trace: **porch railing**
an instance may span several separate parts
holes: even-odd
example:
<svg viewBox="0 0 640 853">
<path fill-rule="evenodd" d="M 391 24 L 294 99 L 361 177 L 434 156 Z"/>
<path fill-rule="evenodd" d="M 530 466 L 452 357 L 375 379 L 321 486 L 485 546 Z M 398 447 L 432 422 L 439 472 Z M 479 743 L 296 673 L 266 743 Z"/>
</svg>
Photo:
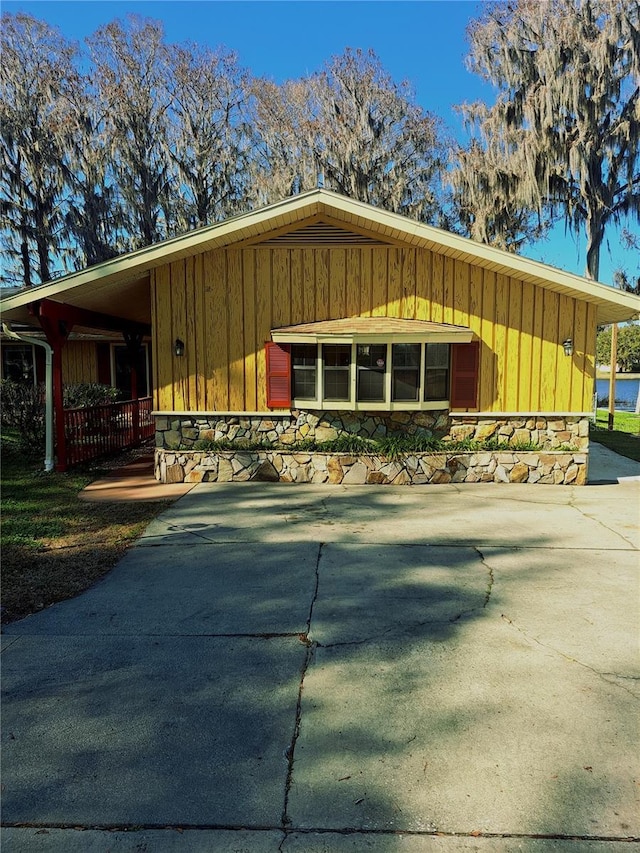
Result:
<svg viewBox="0 0 640 853">
<path fill-rule="evenodd" d="M 66 462 L 68 466 L 88 461 L 135 446 L 154 434 L 155 426 L 151 413 L 152 409 L 152 397 L 138 399 L 83 408 L 64 409 L 64 417 L 67 458 Z"/>
</svg>

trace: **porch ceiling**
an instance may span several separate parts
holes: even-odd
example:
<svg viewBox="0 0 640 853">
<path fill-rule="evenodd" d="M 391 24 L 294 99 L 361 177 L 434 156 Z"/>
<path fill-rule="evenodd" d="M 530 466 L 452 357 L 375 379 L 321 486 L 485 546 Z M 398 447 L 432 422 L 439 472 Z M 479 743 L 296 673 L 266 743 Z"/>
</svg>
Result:
<svg viewBox="0 0 640 853">
<path fill-rule="evenodd" d="M 150 276 L 146 274 L 142 277 L 119 280 L 90 280 L 79 284 L 71 290 L 67 290 L 61 293 L 56 291 L 55 281 L 21 293 L 21 304 L 13 305 L 9 308 L 3 307 L 2 318 L 4 322 L 15 322 L 38 327 L 38 322 L 30 311 L 30 304 L 33 300 L 46 298 L 89 311 L 116 317 L 129 321 L 149 325 L 151 321 L 150 288 Z M 11 302 L 19 301 L 14 298 Z"/>
</svg>

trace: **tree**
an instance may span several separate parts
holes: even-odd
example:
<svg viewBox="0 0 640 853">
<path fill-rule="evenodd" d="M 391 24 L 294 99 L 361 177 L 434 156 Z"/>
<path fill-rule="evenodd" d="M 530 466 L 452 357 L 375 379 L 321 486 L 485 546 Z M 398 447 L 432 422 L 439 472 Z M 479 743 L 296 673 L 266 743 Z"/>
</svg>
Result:
<svg viewBox="0 0 640 853">
<path fill-rule="evenodd" d="M 484 147 L 475 139 L 466 147 L 459 147 L 452 156 L 455 167 L 448 177 L 448 181 L 453 190 L 451 201 L 454 221 L 470 238 L 516 253 L 525 243 L 539 239 L 547 232 L 550 222 L 542 218 L 540 212 L 518 200 L 517 194 L 520 178 L 509 156 L 518 142 L 518 134 L 504 131 L 501 139 L 483 139 Z"/>
<path fill-rule="evenodd" d="M 281 85 L 265 79 L 254 80 L 251 87 L 253 107 L 251 133 L 254 156 L 252 162 L 256 194 L 255 203 L 261 205 L 316 187 L 318 169 L 309 140 L 309 126 L 311 119 L 308 87 L 306 81 L 287 81 Z"/>
<path fill-rule="evenodd" d="M 350 197 L 425 221 L 435 221 L 440 209 L 438 198 L 439 180 L 444 158 L 441 125 L 438 119 L 417 105 L 408 83 L 395 84 L 374 53 L 347 49 L 343 55 L 332 59 L 323 70 L 302 80 L 288 83 L 278 93 L 274 84 L 266 85 L 261 81 L 257 88 L 259 129 L 268 158 L 276 157 L 276 172 L 283 174 L 290 191 L 315 187 L 317 172 L 323 173 L 327 186 Z"/>
<path fill-rule="evenodd" d="M 248 140 L 243 126 L 247 93 L 247 75 L 239 68 L 236 56 L 221 49 L 217 52 L 191 45 L 183 46 L 173 45 L 167 49 L 168 85 L 171 100 L 168 130 L 168 153 L 178 177 L 174 191 L 179 196 L 177 217 L 180 230 L 202 226 L 238 212 L 241 208 L 246 186 Z"/>
<path fill-rule="evenodd" d="M 130 16 L 125 24 L 116 20 L 100 28 L 87 40 L 94 65 L 97 89 L 103 104 L 107 134 L 110 139 L 110 153 L 113 160 L 114 179 L 122 199 L 127 225 L 134 247 L 145 246 L 162 239 L 172 232 L 172 204 L 168 158 L 168 125 L 167 112 L 170 104 L 164 59 L 163 32 L 161 23 Z"/>
<path fill-rule="evenodd" d="M 616 269 L 613 274 L 613 282 L 615 286 L 624 291 L 640 295 L 640 237 L 632 233 L 627 229 L 623 228 L 621 234 L 621 242 L 624 247 L 629 250 L 633 250 L 637 252 L 636 258 L 638 259 L 636 274 L 635 276 L 622 268 Z"/>
<path fill-rule="evenodd" d="M 628 324 L 619 327 L 617 346 L 617 360 L 619 368 L 622 372 L 640 372 L 640 325 Z M 598 364 L 609 365 L 611 357 L 611 326 L 597 333 L 596 359 Z"/>
<path fill-rule="evenodd" d="M 510 180 L 491 179 L 475 206 L 480 222 L 501 206 L 506 196 L 518 208 L 562 216 L 572 230 L 584 229 L 587 239 L 587 277 L 598 279 L 599 255 L 606 227 L 631 215 L 640 221 L 640 171 L 638 159 L 640 132 L 640 1 L 631 0 L 511 0 L 487 6 L 483 15 L 469 26 L 469 67 L 500 89 L 493 107 L 478 103 L 461 107 L 468 122 L 480 135 L 480 144 L 486 155 L 484 167 L 491 173 L 498 152 Z"/>
<path fill-rule="evenodd" d="M 53 274 L 56 258 L 60 258 L 66 236 L 64 218 L 68 173 L 64 159 L 69 146 L 72 117 L 69 107 L 70 92 L 78 83 L 74 64 L 77 48 L 66 41 L 58 30 L 25 14 L 4 14 L 1 21 L 0 110 L 1 154 L 2 162 L 0 189 L 2 245 L 10 278 L 27 286 L 49 280 Z"/>
<path fill-rule="evenodd" d="M 128 250 L 131 246 L 128 236 L 125 232 L 125 216 L 113 174 L 110 139 L 106 131 L 106 121 L 102 103 L 87 74 L 74 93 L 72 104 L 75 118 L 70 148 L 67 154 L 69 165 L 69 182 L 74 202 L 68 208 L 65 219 L 68 231 L 75 245 L 75 267 L 80 268 L 96 264 L 116 256 Z"/>
</svg>

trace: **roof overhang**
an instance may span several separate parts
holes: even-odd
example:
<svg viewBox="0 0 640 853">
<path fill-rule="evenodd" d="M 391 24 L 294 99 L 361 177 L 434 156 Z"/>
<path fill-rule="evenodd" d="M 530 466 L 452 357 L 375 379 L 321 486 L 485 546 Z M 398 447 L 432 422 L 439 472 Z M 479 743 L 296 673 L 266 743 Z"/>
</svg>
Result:
<svg viewBox="0 0 640 853">
<path fill-rule="evenodd" d="M 154 268 L 210 250 L 235 245 L 254 245 L 274 234 L 283 234 L 290 226 L 329 220 L 388 244 L 420 247 L 578 299 L 592 303 L 596 308 L 597 323 L 601 324 L 627 321 L 640 316 L 640 298 L 613 288 L 523 257 L 500 250 L 323 189 L 316 189 L 268 206 L 127 254 L 2 299 L 0 305 L 5 319 L 27 322 L 29 304 L 37 299 L 48 298 L 98 312 L 117 315 L 136 322 L 150 323 L 149 275 Z"/>
<path fill-rule="evenodd" d="M 466 327 L 422 321 L 382 317 L 354 317 L 283 327 L 271 330 L 272 341 L 276 343 L 328 343 L 332 344 L 373 343 L 384 343 L 392 341 L 396 343 L 470 343 L 473 337 L 473 331 Z"/>
</svg>

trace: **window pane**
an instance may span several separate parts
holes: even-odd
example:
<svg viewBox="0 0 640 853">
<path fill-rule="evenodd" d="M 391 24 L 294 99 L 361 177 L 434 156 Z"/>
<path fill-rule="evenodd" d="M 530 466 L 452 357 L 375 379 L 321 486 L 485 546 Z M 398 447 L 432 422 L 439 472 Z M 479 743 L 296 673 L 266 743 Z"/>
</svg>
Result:
<svg viewBox="0 0 640 853">
<path fill-rule="evenodd" d="M 419 368 L 420 364 L 420 358 L 421 344 L 394 344 L 392 348 L 392 359 L 394 368 L 399 367 L 414 367 Z"/>
<path fill-rule="evenodd" d="M 292 363 L 294 367 L 299 366 L 309 366 L 315 368 L 316 364 L 317 348 L 315 344 L 296 344 L 292 346 Z"/>
<path fill-rule="evenodd" d="M 323 398 L 327 401 L 349 401 L 350 387 L 351 346 L 347 344 L 329 345 L 323 345 L 323 356 L 324 366 L 323 379 L 324 387 Z"/>
<path fill-rule="evenodd" d="M 419 369 L 401 368 L 393 370 L 392 399 L 395 401 L 414 401 L 418 400 L 419 390 Z"/>
<path fill-rule="evenodd" d="M 419 397 L 419 373 L 421 350 L 420 344 L 395 344 L 392 348 L 392 363 L 393 367 L 392 378 L 392 401 L 417 401 Z"/>
<path fill-rule="evenodd" d="M 384 371 L 386 362 L 387 349 L 386 344 L 359 344 L 357 347 L 357 363 L 359 367 L 371 368 Z"/>
<path fill-rule="evenodd" d="M 426 401 L 448 400 L 449 395 L 449 368 L 450 344 L 427 344 L 425 360 L 425 388 L 424 397 Z"/>
<path fill-rule="evenodd" d="M 357 400 L 361 402 L 377 402 L 384 401 L 386 360 L 387 348 L 385 344 L 362 344 L 357 346 Z"/>
<path fill-rule="evenodd" d="M 293 398 L 303 400 L 315 400 L 317 396 L 316 385 L 316 367 L 317 347 L 313 344 L 298 344 L 292 346 L 293 383 L 292 394 Z"/>
<path fill-rule="evenodd" d="M 439 368 L 427 368 L 425 375 L 425 400 L 431 401 L 436 400 L 444 400 L 448 399 L 448 370 Z"/>
<path fill-rule="evenodd" d="M 349 372 L 344 369 L 326 368 L 324 374 L 324 399 L 328 401 L 345 401 L 349 399 Z"/>
<path fill-rule="evenodd" d="M 293 398 L 301 400 L 316 400 L 316 376 L 315 369 L 298 369 L 294 368 L 293 377 Z"/>
<path fill-rule="evenodd" d="M 349 367 L 351 362 L 351 346 L 348 344 L 329 344 L 323 346 L 323 358 L 325 366 L 338 367 Z"/>
<path fill-rule="evenodd" d="M 15 346 L 7 346 L 2 350 L 3 368 L 3 378 L 17 382 L 24 382 L 33 383 L 34 379 L 33 370 L 33 349 L 31 345 Z"/>
<path fill-rule="evenodd" d="M 359 369 L 358 376 L 357 400 L 363 402 L 379 402 L 384 400 L 384 372 L 364 369 Z"/>
<path fill-rule="evenodd" d="M 427 367 L 439 367 L 448 369 L 449 363 L 449 344 L 426 344 L 426 363 Z"/>
</svg>

